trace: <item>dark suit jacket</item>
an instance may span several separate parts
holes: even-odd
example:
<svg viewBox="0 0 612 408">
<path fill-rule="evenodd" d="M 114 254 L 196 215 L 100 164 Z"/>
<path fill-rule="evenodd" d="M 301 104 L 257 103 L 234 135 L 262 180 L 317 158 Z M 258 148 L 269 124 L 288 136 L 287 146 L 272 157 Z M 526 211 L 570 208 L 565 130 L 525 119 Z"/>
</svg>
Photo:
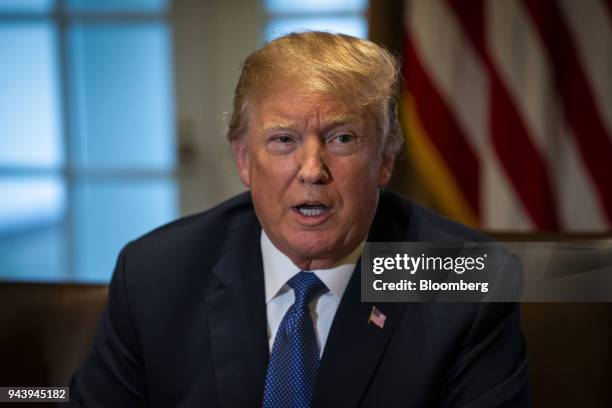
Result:
<svg viewBox="0 0 612 408">
<path fill-rule="evenodd" d="M 269 355 L 259 225 L 248 193 L 244 193 L 207 212 L 182 219 L 158 229 L 127 245 L 119 257 L 110 288 L 108 306 L 101 319 L 92 352 L 73 378 L 71 394 L 73 406 L 102 407 L 261 407 L 266 369 Z M 529 407 L 526 353 L 520 326 L 518 306 L 512 303 L 383 303 L 377 306 L 387 317 L 383 330 L 367 322 L 373 304 L 360 303 L 360 274 L 357 266 L 338 308 L 323 354 L 312 407 L 423 407 L 446 406 L 486 407 Z M 482 241 L 483 236 L 388 192 L 383 191 L 369 241 Z"/>
</svg>

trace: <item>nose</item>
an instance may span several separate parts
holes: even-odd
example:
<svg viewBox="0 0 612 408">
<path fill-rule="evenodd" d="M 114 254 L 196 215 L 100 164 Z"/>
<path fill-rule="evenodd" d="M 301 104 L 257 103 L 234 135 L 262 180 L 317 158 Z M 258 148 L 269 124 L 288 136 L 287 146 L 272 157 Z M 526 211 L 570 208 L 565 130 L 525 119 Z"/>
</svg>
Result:
<svg viewBox="0 0 612 408">
<path fill-rule="evenodd" d="M 311 184 L 327 184 L 331 179 L 331 174 L 325 162 L 325 142 L 318 138 L 312 137 L 305 141 L 300 156 L 300 166 L 298 174 L 298 180 L 300 183 Z"/>
</svg>

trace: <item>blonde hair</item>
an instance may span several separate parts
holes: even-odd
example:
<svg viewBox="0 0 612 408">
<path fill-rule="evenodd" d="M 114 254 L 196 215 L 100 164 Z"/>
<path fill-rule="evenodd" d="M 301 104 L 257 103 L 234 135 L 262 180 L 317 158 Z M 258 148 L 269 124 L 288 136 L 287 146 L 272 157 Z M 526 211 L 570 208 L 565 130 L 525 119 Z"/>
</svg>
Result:
<svg viewBox="0 0 612 408">
<path fill-rule="evenodd" d="M 249 55 L 243 64 L 241 74 L 234 94 L 233 107 L 227 136 L 231 140 L 237 139 L 246 129 L 250 106 L 260 102 L 284 84 L 291 84 L 295 88 L 328 95 L 353 107 L 360 108 L 371 114 L 381 135 L 381 146 L 386 154 L 395 154 L 401 146 L 403 139 L 397 116 L 397 98 L 399 82 L 399 65 L 395 57 L 386 50 L 372 42 L 346 35 L 321 32 L 302 32 L 289 34 L 273 41 Z"/>
</svg>

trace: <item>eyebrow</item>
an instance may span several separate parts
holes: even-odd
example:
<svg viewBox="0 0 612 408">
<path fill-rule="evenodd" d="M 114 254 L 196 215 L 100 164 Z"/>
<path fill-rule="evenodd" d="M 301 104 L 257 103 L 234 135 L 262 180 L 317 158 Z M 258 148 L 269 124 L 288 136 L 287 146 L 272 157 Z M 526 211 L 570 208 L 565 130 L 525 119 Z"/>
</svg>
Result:
<svg viewBox="0 0 612 408">
<path fill-rule="evenodd" d="M 326 131 L 333 128 L 349 124 L 349 125 L 364 126 L 364 121 L 360 115 L 351 113 L 349 114 L 343 114 L 335 115 L 330 118 L 326 119 L 323 125 L 323 130 Z M 263 132 L 266 132 L 274 130 L 292 130 L 302 128 L 303 124 L 299 122 L 278 120 L 271 120 L 263 126 Z"/>
<path fill-rule="evenodd" d="M 266 123 L 263 127 L 263 132 L 266 132 L 272 130 L 290 130 L 298 128 L 299 126 L 297 122 L 286 121 L 279 121 L 273 120 L 275 121 L 270 121 Z"/>
<path fill-rule="evenodd" d="M 332 116 L 330 120 L 326 121 L 324 124 L 323 129 L 328 130 L 337 127 L 345 125 L 354 125 L 362 127 L 365 123 L 361 116 L 353 113 L 345 114 L 336 115 Z"/>
</svg>

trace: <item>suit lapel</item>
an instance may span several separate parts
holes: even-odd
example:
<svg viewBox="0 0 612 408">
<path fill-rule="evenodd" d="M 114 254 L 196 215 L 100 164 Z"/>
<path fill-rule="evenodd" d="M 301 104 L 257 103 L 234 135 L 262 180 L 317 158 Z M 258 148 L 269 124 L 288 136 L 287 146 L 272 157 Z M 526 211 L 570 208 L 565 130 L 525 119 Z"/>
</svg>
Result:
<svg viewBox="0 0 612 408">
<path fill-rule="evenodd" d="M 385 303 L 377 304 L 360 302 L 360 269 L 359 264 L 355 270 L 337 311 L 323 354 L 319 371 L 312 407 L 356 407 L 359 402 L 398 323 L 405 311 L 405 305 L 394 303 Z M 380 310 L 386 317 L 383 328 L 368 322 L 373 306 Z"/>
<path fill-rule="evenodd" d="M 220 282 L 219 287 L 206 297 L 208 312 L 210 336 L 219 403 L 220 407 L 234 407 L 261 406 L 269 351 L 268 347 L 264 282 L 260 246 L 260 227 L 254 214 L 250 214 L 243 222 L 239 223 L 219 261 L 212 270 Z"/>
<path fill-rule="evenodd" d="M 361 269 L 359 260 L 335 316 L 322 357 L 312 407 L 357 407 L 370 381 L 399 322 L 402 318 L 407 308 L 405 303 L 381 303 L 377 304 L 361 302 Z M 380 197 L 379 205 L 368 238 L 368 242 L 397 242 L 418 240 L 416 229 L 412 222 L 411 212 L 402 207 L 401 201 L 393 202 L 391 197 L 383 191 Z M 386 316 L 383 328 L 368 322 L 373 305 Z"/>
</svg>

